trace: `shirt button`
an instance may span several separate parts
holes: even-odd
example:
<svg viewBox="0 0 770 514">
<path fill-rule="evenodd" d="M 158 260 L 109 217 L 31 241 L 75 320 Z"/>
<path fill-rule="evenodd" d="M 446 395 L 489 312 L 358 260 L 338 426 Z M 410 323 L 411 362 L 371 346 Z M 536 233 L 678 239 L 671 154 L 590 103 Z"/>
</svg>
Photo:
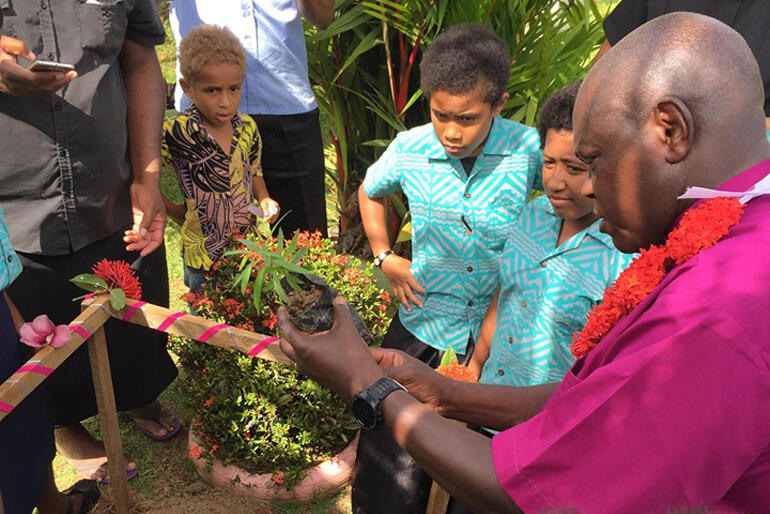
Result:
<svg viewBox="0 0 770 514">
<path fill-rule="evenodd" d="M 546 268 L 547 264 L 544 260 L 543 263 L 542 261 L 540 265 L 541 267 L 542 268 Z"/>
<path fill-rule="evenodd" d="M 473 306 L 474 302 L 471 300 L 469 301 L 468 301 L 467 305 L 469 306 Z"/>
<path fill-rule="evenodd" d="M 53 61 L 55 57 L 53 53 L 49 53 L 47 56 L 47 57 L 49 61 Z"/>
<path fill-rule="evenodd" d="M 512 337 L 508 337 L 508 343 L 512 343 L 513 342 L 513 338 Z"/>
<path fill-rule="evenodd" d="M 526 301 L 522 301 L 521 306 L 522 308 L 526 308 L 527 307 L 527 303 Z"/>
<path fill-rule="evenodd" d="M 498 375 L 500 376 L 504 376 L 504 370 L 502 369 L 498 369 L 497 372 Z"/>
<path fill-rule="evenodd" d="M 13 261 L 13 257 L 12 255 L 8 255 L 7 258 L 7 262 L 11 263 Z"/>
<path fill-rule="evenodd" d="M 45 0 L 41 0 L 40 4 L 40 8 L 45 10 L 47 7 L 46 1 Z"/>
<path fill-rule="evenodd" d="M 61 111 L 62 108 L 61 104 L 56 103 L 54 107 L 55 111 Z"/>
<path fill-rule="evenodd" d="M 469 199 L 471 195 L 469 193 L 465 193 L 464 196 L 467 199 Z"/>
<path fill-rule="evenodd" d="M 468 272 L 472 272 L 473 271 L 473 267 L 469 266 L 468 265 L 467 270 Z"/>
</svg>

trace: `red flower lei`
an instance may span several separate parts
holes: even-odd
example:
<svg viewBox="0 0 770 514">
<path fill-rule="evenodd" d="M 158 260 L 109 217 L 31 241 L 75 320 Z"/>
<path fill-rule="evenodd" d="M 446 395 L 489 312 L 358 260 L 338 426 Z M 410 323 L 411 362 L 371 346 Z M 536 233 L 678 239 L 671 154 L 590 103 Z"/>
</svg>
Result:
<svg viewBox="0 0 770 514">
<path fill-rule="evenodd" d="M 576 359 L 583 357 L 596 346 L 599 342 L 620 319 L 629 313 L 659 284 L 670 269 L 683 263 L 701 251 L 711 247 L 726 235 L 731 227 L 738 222 L 743 212 L 743 205 L 735 198 L 716 198 L 705 201 L 700 205 L 685 212 L 676 228 L 672 230 L 663 246 L 652 246 L 641 253 L 605 292 L 602 302 L 589 313 L 587 321 L 582 331 L 574 333 L 570 350 Z"/>
</svg>

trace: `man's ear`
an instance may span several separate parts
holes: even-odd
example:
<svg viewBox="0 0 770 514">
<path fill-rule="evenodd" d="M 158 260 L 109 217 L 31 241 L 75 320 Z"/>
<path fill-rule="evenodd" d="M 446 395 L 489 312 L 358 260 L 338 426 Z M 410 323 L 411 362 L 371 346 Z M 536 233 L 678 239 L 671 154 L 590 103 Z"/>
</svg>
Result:
<svg viewBox="0 0 770 514">
<path fill-rule="evenodd" d="M 665 161 L 672 164 L 680 162 L 685 159 L 693 145 L 694 127 L 692 114 L 685 104 L 679 98 L 672 97 L 662 99 L 656 106 L 653 118 L 654 128 L 658 139 L 664 146 Z"/>
</svg>

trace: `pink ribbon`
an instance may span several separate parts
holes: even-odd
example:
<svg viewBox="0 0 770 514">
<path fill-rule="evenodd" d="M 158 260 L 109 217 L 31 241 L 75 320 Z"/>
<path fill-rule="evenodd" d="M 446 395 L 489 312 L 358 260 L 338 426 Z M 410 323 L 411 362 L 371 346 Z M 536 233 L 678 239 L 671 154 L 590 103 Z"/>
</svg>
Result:
<svg viewBox="0 0 770 514">
<path fill-rule="evenodd" d="M 15 407 L 14 405 L 4 402 L 0 401 L 0 412 L 10 413 Z"/>
<path fill-rule="evenodd" d="M 255 356 L 257 355 L 266 348 L 272 343 L 280 339 L 276 337 L 267 337 L 254 347 L 248 354 L 250 356 Z"/>
<path fill-rule="evenodd" d="M 18 369 L 15 373 L 21 373 L 28 372 L 37 373 L 45 376 L 49 376 L 54 370 L 48 367 L 40 365 L 36 365 L 25 365 Z"/>
<path fill-rule="evenodd" d="M 84 339 L 88 339 L 92 334 L 87 330 L 83 327 L 79 325 L 69 326 L 70 331 L 76 333 L 82 337 Z"/>
<path fill-rule="evenodd" d="M 226 324 L 220 324 L 214 326 L 210 328 L 199 337 L 198 341 L 202 342 L 206 342 L 210 338 L 219 331 L 229 326 Z"/>
<path fill-rule="evenodd" d="M 178 319 L 186 315 L 182 312 L 175 312 L 162 322 L 156 329 L 156 330 L 160 331 L 164 331 L 174 323 Z"/>
<path fill-rule="evenodd" d="M 124 315 L 122 319 L 125 321 L 130 321 L 136 311 L 142 308 L 147 303 L 143 301 L 138 301 L 133 304 L 128 306 Z"/>
</svg>

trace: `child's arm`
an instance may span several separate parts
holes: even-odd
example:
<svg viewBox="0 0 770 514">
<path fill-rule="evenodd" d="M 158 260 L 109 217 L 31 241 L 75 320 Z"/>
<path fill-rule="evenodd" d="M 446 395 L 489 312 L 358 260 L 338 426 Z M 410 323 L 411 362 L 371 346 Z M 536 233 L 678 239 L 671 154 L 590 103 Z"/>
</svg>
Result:
<svg viewBox="0 0 770 514">
<path fill-rule="evenodd" d="M 374 255 L 374 257 L 390 249 L 390 244 L 385 223 L 385 199 L 371 198 L 364 192 L 363 185 L 360 185 L 358 194 L 359 204 L 362 221 Z M 394 254 L 390 254 L 381 263 L 381 268 L 393 286 L 393 292 L 400 302 L 407 310 L 411 311 L 410 302 L 422 308 L 422 303 L 414 294 L 414 290 L 422 295 L 426 291 L 416 280 L 410 270 L 411 261 Z"/>
<path fill-rule="evenodd" d="M 278 203 L 269 196 L 263 176 L 260 174 L 252 176 L 252 183 L 254 195 L 258 201 L 263 212 L 264 219 L 269 223 L 275 222 L 278 218 L 280 211 L 280 207 Z"/>
<path fill-rule="evenodd" d="M 165 196 L 165 194 L 162 194 L 163 200 L 167 214 L 169 217 L 180 225 L 184 224 L 185 212 L 185 208 L 184 204 L 178 204 L 174 203 Z"/>
<path fill-rule="evenodd" d="M 478 340 L 475 346 L 474 352 L 468 367 L 475 373 L 477 377 L 481 377 L 481 372 L 490 354 L 491 343 L 496 326 L 497 309 L 500 291 L 498 290 L 489 306 L 482 324 Z"/>
</svg>

